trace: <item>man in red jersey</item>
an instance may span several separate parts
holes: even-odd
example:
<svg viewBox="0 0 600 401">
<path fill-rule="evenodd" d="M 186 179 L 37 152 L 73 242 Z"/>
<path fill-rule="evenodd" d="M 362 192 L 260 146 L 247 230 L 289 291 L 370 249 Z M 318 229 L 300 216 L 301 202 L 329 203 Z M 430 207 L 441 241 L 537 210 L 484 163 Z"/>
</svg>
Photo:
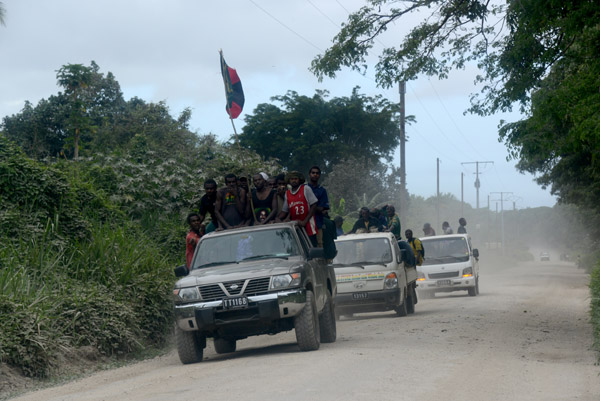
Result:
<svg viewBox="0 0 600 401">
<path fill-rule="evenodd" d="M 316 240 L 317 229 L 314 216 L 317 206 L 318 200 L 310 187 L 304 184 L 305 180 L 303 175 L 297 171 L 293 171 L 288 174 L 287 179 L 291 187 L 285 194 L 282 211 L 279 216 L 280 221 L 284 219 L 289 215 L 289 219 L 299 221 L 299 225 L 305 228 L 314 246 L 317 246 L 317 238 Z"/>
</svg>

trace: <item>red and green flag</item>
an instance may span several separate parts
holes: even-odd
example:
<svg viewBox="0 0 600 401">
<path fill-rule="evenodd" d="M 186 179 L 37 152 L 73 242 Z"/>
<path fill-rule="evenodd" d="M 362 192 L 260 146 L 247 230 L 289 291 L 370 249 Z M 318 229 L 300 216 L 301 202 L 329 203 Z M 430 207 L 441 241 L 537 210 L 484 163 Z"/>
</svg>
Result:
<svg viewBox="0 0 600 401">
<path fill-rule="evenodd" d="M 230 117 L 230 118 L 235 119 L 241 114 L 245 100 L 241 82 L 236 70 L 228 66 L 225 61 L 222 52 L 220 52 L 220 57 L 221 69 L 225 87 L 227 101 L 226 110 Z"/>
</svg>

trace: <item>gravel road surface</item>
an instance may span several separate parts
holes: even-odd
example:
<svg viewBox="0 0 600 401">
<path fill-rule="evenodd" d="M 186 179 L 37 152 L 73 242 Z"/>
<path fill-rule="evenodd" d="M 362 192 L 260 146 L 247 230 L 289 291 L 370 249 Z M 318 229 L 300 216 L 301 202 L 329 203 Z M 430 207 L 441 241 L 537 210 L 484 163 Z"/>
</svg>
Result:
<svg viewBox="0 0 600 401">
<path fill-rule="evenodd" d="M 158 358 L 113 370 L 101 372 L 68 384 L 23 395 L 13 400 L 26 401 L 167 400 L 171 401 L 202 400 L 386 400 L 459 401 L 571 400 L 600 401 L 600 367 L 591 348 L 593 341 L 589 317 L 589 276 L 571 264 L 552 262 L 531 262 L 518 266 L 491 267 L 481 258 L 480 296 L 470 297 L 464 292 L 437 295 L 434 299 L 419 300 L 415 314 L 400 318 L 393 313 L 361 314 L 338 322 L 338 341 L 332 344 L 322 344 L 319 351 L 303 352 L 298 351 L 293 332 L 252 338 L 238 342 L 238 350 L 235 354 L 216 355 L 210 339 L 203 363 L 183 366 L 174 351 Z"/>
</svg>

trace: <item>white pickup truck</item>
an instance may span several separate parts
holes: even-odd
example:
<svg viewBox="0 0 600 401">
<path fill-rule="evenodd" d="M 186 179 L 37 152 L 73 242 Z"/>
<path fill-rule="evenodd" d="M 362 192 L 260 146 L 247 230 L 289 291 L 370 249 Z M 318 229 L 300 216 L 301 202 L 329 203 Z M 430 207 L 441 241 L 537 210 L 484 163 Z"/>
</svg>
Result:
<svg viewBox="0 0 600 401">
<path fill-rule="evenodd" d="M 337 285 L 337 294 L 335 298 L 337 318 L 341 315 L 350 316 L 356 313 L 394 310 L 400 317 L 413 313 L 417 299 L 415 290 L 417 277 L 416 267 L 405 264 L 403 255 L 393 234 L 385 232 L 377 233 L 353 234 L 341 236 L 336 241 L 337 255 L 333 262 L 335 270 Z"/>
</svg>

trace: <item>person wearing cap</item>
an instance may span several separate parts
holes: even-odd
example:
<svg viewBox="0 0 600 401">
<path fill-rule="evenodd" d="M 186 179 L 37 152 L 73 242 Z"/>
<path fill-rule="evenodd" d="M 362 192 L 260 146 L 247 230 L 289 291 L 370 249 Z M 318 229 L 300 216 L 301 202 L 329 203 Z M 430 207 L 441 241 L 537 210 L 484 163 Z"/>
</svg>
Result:
<svg viewBox="0 0 600 401">
<path fill-rule="evenodd" d="M 338 237 L 345 234 L 344 233 L 342 226 L 344 221 L 343 217 L 338 215 L 338 216 L 335 217 L 333 221 L 334 221 L 336 229 L 336 234 Z"/>
<path fill-rule="evenodd" d="M 275 191 L 274 191 L 266 186 L 266 181 L 265 176 L 268 180 L 268 176 L 264 173 L 258 173 L 253 176 L 253 183 L 255 188 L 248 194 L 248 202 L 250 203 L 253 215 L 253 224 L 255 225 L 266 224 L 275 218 L 277 211 L 277 201 Z M 266 211 L 267 215 L 266 219 L 262 220 L 259 217 L 262 210 Z"/>
<path fill-rule="evenodd" d="M 289 220 L 298 221 L 300 226 L 304 227 L 314 247 L 318 246 L 316 237 L 317 233 L 317 228 L 314 216 L 317 206 L 318 201 L 311 188 L 305 184 L 304 176 L 299 171 L 293 171 L 287 174 L 286 180 L 289 184 L 292 187 L 286 191 L 282 211 L 279 216 L 279 220 L 282 220 L 289 216 Z"/>
<path fill-rule="evenodd" d="M 434 229 L 432 228 L 430 223 L 425 223 L 423 227 L 424 236 L 435 236 L 436 234 Z"/>
</svg>

